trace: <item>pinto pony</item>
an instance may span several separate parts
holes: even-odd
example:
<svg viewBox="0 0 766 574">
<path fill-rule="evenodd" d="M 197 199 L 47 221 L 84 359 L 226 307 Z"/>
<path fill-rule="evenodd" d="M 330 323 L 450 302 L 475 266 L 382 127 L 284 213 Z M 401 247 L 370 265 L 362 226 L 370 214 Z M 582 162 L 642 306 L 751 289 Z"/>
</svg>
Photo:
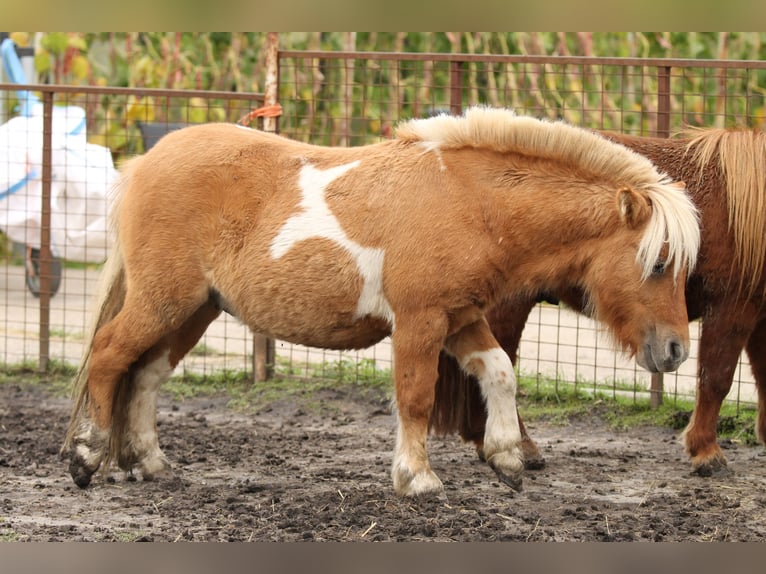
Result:
<svg viewBox="0 0 766 574">
<path fill-rule="evenodd" d="M 523 465 L 515 401 L 516 383 L 511 361 L 493 336 L 483 315 L 495 302 L 509 297 L 577 286 L 587 293 L 591 309 L 641 364 L 652 370 L 674 370 L 688 355 L 688 327 L 683 289 L 687 269 L 694 266 L 700 241 L 697 214 L 681 185 L 658 173 L 647 159 L 586 130 L 520 116 L 502 109 L 474 108 L 461 118 L 442 116 L 403 123 L 393 140 L 356 148 L 324 148 L 232 125 L 212 124 L 171 132 L 146 154 L 131 161 L 122 172 L 114 218 L 117 240 L 105 269 L 93 333 L 75 382 L 76 402 L 63 450 L 70 458 L 70 472 L 77 486 L 86 487 L 96 471 L 114 459 L 124 471 L 138 470 L 146 480 L 168 469 L 156 433 L 156 399 L 159 386 L 223 309 L 259 333 L 300 344 L 335 349 L 363 348 L 392 335 L 398 428 L 392 471 L 395 492 L 411 496 L 440 490 L 443 484 L 429 466 L 426 445 L 440 353 L 443 349 L 478 380 L 489 416 L 482 439 L 485 458 L 503 482 L 519 490 Z"/>
<path fill-rule="evenodd" d="M 604 135 L 646 157 L 672 178 L 685 181 L 691 197 L 699 210 L 703 232 L 698 264 L 689 278 L 686 288 L 686 298 L 689 320 L 702 319 L 702 331 L 699 346 L 696 404 L 683 438 L 693 471 L 703 476 L 728 474 L 727 461 L 717 442 L 717 421 L 720 408 L 731 387 L 735 369 L 743 347 L 748 354 L 758 394 L 757 438 L 766 444 L 766 205 L 766 133 L 757 130 L 708 128 L 691 130 L 679 139 L 652 138 L 608 133 Z M 449 357 L 441 356 L 437 398 L 432 423 L 437 433 L 458 432 L 464 439 L 472 441 L 481 449 L 481 437 L 487 416 L 479 391 L 471 380 L 463 375 Z M 487 313 L 491 329 L 504 350 L 515 360 L 524 325 L 536 301 L 534 294 L 503 301 Z M 534 468 L 545 464 L 542 456 L 520 420 L 526 466 Z M 581 288 L 547 292 L 576 310 L 588 312 Z"/>
</svg>

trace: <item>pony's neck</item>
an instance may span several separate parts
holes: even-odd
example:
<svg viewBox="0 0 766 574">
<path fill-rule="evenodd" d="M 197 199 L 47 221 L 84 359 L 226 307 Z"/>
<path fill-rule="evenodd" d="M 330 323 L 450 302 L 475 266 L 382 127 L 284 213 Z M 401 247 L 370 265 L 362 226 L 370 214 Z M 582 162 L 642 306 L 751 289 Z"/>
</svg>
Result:
<svg viewBox="0 0 766 574">
<path fill-rule="evenodd" d="M 485 203 L 481 206 L 494 266 L 501 271 L 499 290 L 523 288 L 535 293 L 541 288 L 553 290 L 581 286 L 588 266 L 605 237 L 618 230 L 620 224 L 613 196 L 596 193 L 591 189 L 579 189 L 577 181 L 554 174 L 531 176 L 507 186 L 473 191 L 477 200 Z"/>
</svg>

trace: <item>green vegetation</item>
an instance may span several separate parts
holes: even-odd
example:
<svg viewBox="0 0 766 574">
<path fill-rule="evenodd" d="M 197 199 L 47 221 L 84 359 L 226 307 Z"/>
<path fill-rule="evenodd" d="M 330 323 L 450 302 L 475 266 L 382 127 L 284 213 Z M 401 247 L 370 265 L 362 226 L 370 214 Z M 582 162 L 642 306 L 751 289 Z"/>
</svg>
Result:
<svg viewBox="0 0 766 574">
<path fill-rule="evenodd" d="M 322 392 L 374 399 L 384 399 L 394 396 L 390 370 L 376 367 L 374 360 L 364 359 L 358 362 L 345 360 L 298 366 L 281 360 L 273 379 L 253 384 L 251 373 L 236 371 L 220 371 L 213 375 L 181 373 L 172 377 L 163 387 L 163 391 L 179 401 L 200 396 L 228 396 L 228 406 L 239 410 L 257 411 L 279 401 L 295 401 L 305 408 L 322 409 Z M 597 416 L 619 430 L 645 425 L 666 426 L 679 430 L 685 429 L 694 406 L 693 401 L 667 397 L 659 408 L 651 409 L 646 392 L 627 384 L 617 385 L 583 381 L 576 385 L 522 374 L 519 378 L 519 405 L 525 420 L 540 420 L 564 426 L 577 419 Z M 11 365 L 1 365 L 0 384 L 21 383 L 46 385 L 56 396 L 68 396 L 76 367 L 53 360 L 47 373 L 37 371 L 36 363 L 30 361 Z M 727 402 L 722 406 L 718 426 L 719 437 L 749 444 L 757 444 L 754 431 L 757 412 L 754 407 Z"/>
<path fill-rule="evenodd" d="M 46 385 L 51 394 L 58 396 L 68 396 L 71 389 L 71 381 L 76 373 L 77 367 L 59 360 L 50 360 L 47 371 L 43 372 L 39 370 L 37 360 L 28 360 L 22 362 L 11 364 L 4 363 L 0 365 L 0 384 L 9 384 L 18 383 Z"/>
<path fill-rule="evenodd" d="M 693 401 L 668 397 L 656 410 L 650 407 L 648 396 L 633 392 L 632 384 L 629 393 L 615 392 L 611 385 L 581 384 L 577 386 L 550 380 L 540 380 L 522 375 L 519 379 L 519 404 L 524 420 L 544 420 L 551 423 L 565 425 L 574 419 L 595 416 L 600 417 L 618 431 L 643 425 L 666 426 L 679 430 L 686 427 L 694 407 Z M 747 407 L 727 402 L 723 406 L 719 415 L 718 432 L 720 438 L 727 438 L 747 444 L 756 444 L 755 423 L 757 412 L 754 407 Z"/>
<path fill-rule="evenodd" d="M 563 119 L 579 125 L 624 131 L 655 131 L 657 94 L 662 91 L 657 69 L 606 64 L 517 62 L 513 63 L 467 61 L 460 64 L 461 85 L 452 86 L 453 68 L 448 61 L 401 61 L 343 57 L 339 52 L 387 52 L 519 56 L 575 56 L 621 58 L 732 59 L 757 61 L 766 59 L 766 32 L 607 32 L 583 33 L 527 32 L 445 32 L 353 33 L 306 32 L 278 34 L 279 50 L 322 50 L 331 52 L 322 60 L 296 57 L 282 59 L 278 99 L 284 108 L 279 130 L 293 138 L 333 145 L 358 145 L 389 136 L 392 122 L 448 108 L 456 86 L 463 105 L 483 103 L 508 106 L 522 113 Z M 11 32 L 19 45 L 36 45 L 35 64 L 39 82 L 55 84 L 263 93 L 266 85 L 266 32 L 175 32 L 43 33 Z M 685 124 L 702 125 L 742 123 L 757 126 L 764 122 L 765 70 L 728 70 L 724 75 L 704 69 L 674 70 L 670 88 L 672 131 Z M 153 96 L 103 96 L 88 100 L 88 135 L 92 142 L 110 147 L 115 155 L 139 153 L 144 149 L 135 122 L 176 122 L 237 121 L 245 111 L 224 101 L 193 97 L 184 99 Z M 67 103 L 78 105 L 77 98 L 67 94 Z"/>
<path fill-rule="evenodd" d="M 180 401 L 188 397 L 227 394 L 230 407 L 245 410 L 259 410 L 277 401 L 294 400 L 309 408 L 317 407 L 315 396 L 323 391 L 354 393 L 358 396 L 391 396 L 391 387 L 390 371 L 375 367 L 375 361 L 364 359 L 358 362 L 346 359 L 318 364 L 291 364 L 281 359 L 275 370 L 275 376 L 267 381 L 252 383 L 252 373 L 227 371 L 205 376 L 189 373 L 184 373 L 174 376 L 162 388 Z"/>
</svg>

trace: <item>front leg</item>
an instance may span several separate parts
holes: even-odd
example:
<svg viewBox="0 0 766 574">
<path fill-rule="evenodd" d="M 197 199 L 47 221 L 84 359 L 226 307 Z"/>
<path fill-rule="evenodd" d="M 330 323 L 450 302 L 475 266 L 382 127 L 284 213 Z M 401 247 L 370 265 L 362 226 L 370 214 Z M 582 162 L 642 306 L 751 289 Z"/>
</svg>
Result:
<svg viewBox="0 0 766 574">
<path fill-rule="evenodd" d="M 766 320 L 760 320 L 747 342 L 746 348 L 754 377 L 758 396 L 758 410 L 755 430 L 758 441 L 766 446 Z"/>
<path fill-rule="evenodd" d="M 410 317 L 397 314 L 396 325 L 392 338 L 394 357 L 394 371 L 398 424 L 397 438 L 392 469 L 392 476 L 395 492 L 401 496 L 414 496 L 440 492 L 443 488 L 442 482 L 430 468 L 426 444 L 430 415 L 433 407 L 438 369 L 438 357 L 447 329 L 447 320 L 440 314 L 420 314 Z"/>
<path fill-rule="evenodd" d="M 521 491 L 524 464 L 521 448 L 521 435 L 516 406 L 516 378 L 510 357 L 499 345 L 492 334 L 486 320 L 483 318 L 447 338 L 445 349 L 456 357 L 462 369 L 478 379 L 487 410 L 487 420 L 481 454 L 502 481 L 515 490 Z"/>
</svg>

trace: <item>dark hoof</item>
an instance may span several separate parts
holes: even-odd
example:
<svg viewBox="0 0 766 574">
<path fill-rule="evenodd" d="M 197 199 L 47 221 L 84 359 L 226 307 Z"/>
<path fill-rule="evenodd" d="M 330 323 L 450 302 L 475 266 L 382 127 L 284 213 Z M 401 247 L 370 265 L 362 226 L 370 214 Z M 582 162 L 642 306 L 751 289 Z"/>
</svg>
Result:
<svg viewBox="0 0 766 574">
<path fill-rule="evenodd" d="M 710 478 L 726 478 L 731 476 L 735 473 L 725 464 L 715 463 L 706 463 L 694 468 L 691 474 L 695 474 L 701 477 Z"/>
<path fill-rule="evenodd" d="M 522 481 L 522 477 L 513 477 L 496 472 L 497 475 L 500 481 L 511 488 L 514 492 L 520 492 L 523 490 Z"/>
<path fill-rule="evenodd" d="M 524 460 L 524 466 L 526 470 L 543 470 L 546 466 L 546 462 L 545 458 L 541 456 L 537 458 L 527 459 Z"/>
<path fill-rule="evenodd" d="M 69 466 L 69 471 L 75 484 L 80 488 L 83 489 L 89 486 L 94 471 L 90 471 L 83 463 L 82 461 L 77 458 L 73 458 Z"/>
<path fill-rule="evenodd" d="M 522 475 L 520 474 L 513 476 L 504 473 L 499 470 L 490 462 L 489 465 L 496 474 L 500 481 L 511 488 L 514 492 L 522 492 Z"/>
</svg>

